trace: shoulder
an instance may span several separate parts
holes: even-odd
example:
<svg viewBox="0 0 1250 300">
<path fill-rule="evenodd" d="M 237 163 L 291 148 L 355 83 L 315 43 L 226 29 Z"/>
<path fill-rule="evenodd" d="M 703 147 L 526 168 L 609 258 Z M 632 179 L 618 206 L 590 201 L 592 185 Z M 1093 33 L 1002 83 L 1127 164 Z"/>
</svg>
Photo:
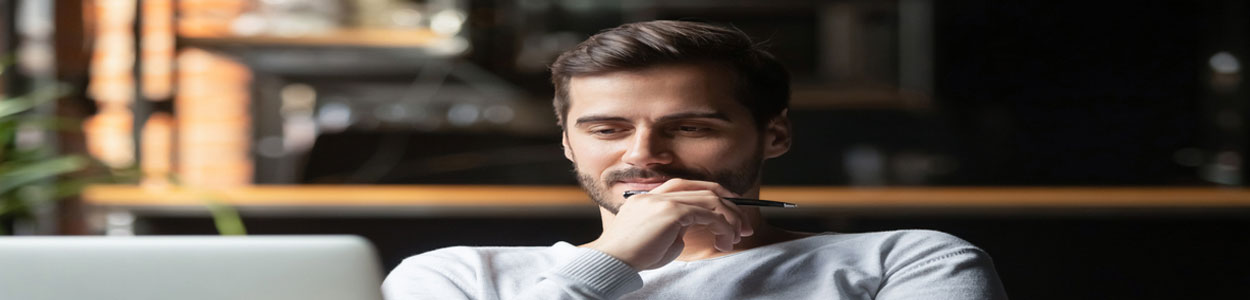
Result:
<svg viewBox="0 0 1250 300">
<path fill-rule="evenodd" d="M 981 256 L 985 255 L 984 251 L 967 241 L 953 235 L 939 231 L 927 230 L 899 230 L 891 231 L 867 233 L 860 234 L 885 258 L 884 262 L 887 267 L 892 266 L 898 267 L 920 263 L 926 263 L 958 255 Z"/>
<path fill-rule="evenodd" d="M 931 230 L 897 230 L 895 231 L 890 231 L 867 233 L 860 234 L 878 244 L 881 249 L 896 253 L 923 252 L 939 251 L 944 249 L 953 250 L 974 250 L 981 251 L 977 247 L 967 241 L 953 235 L 943 232 Z"/>
<path fill-rule="evenodd" d="M 991 278 L 996 282 L 996 273 L 989 254 L 966 240 L 947 233 L 929 230 L 901 230 L 866 234 L 875 243 L 875 250 L 880 253 L 879 260 L 885 278 L 901 279 L 906 278 L 929 278 L 923 280 L 938 280 L 937 278 L 961 277 L 970 274 L 980 274 L 975 276 Z"/>
<path fill-rule="evenodd" d="M 502 276 L 506 278 L 517 273 L 535 272 L 548 267 L 549 263 L 542 263 L 554 261 L 564 250 L 573 246 L 564 243 L 560 243 L 549 247 L 467 247 L 463 246 L 442 248 L 406 258 L 386 276 L 382 286 L 383 294 L 389 299 L 452 299 L 479 298 L 481 292 L 492 290 L 499 284 L 493 278 Z"/>
<path fill-rule="evenodd" d="M 443 248 L 423 253 L 409 257 L 403 260 L 393 273 L 407 269 L 439 269 L 445 272 L 467 271 L 483 269 L 495 269 L 498 264 L 507 264 L 512 261 L 526 261 L 532 263 L 558 257 L 562 247 L 559 243 L 555 246 L 547 247 L 478 247 L 460 246 Z"/>
<path fill-rule="evenodd" d="M 881 250 L 886 252 L 911 251 L 925 249 L 962 248 L 976 248 L 974 245 L 958 237 L 947 233 L 931 230 L 897 230 L 895 231 L 887 231 L 860 233 L 828 233 L 816 235 L 802 239 L 801 243 L 810 246 L 831 246 L 864 248 L 874 250 Z"/>
<path fill-rule="evenodd" d="M 472 247 L 462 246 L 443 248 L 423 253 L 406 258 L 388 274 L 383 284 L 384 289 L 403 289 L 437 285 L 453 286 L 462 290 L 475 290 L 474 286 L 483 278 L 501 272 L 522 272 L 533 271 L 527 268 L 543 268 L 543 261 L 553 261 L 560 256 L 562 246 L 558 244 L 550 247 Z"/>
<path fill-rule="evenodd" d="M 877 295 L 879 299 L 1006 299 L 1006 295 L 989 254 L 971 243 L 958 237 L 942 232 L 927 230 L 903 230 L 862 234 L 864 239 L 869 241 L 879 255 L 875 262 L 880 266 L 882 285 Z"/>
<path fill-rule="evenodd" d="M 894 231 L 843 234 L 839 233 L 818 235 L 804 239 L 803 244 L 808 244 L 807 248 L 821 252 L 836 252 L 842 255 L 853 253 L 861 259 L 876 261 L 885 273 L 891 273 L 931 263 L 940 262 L 950 259 L 959 259 L 984 260 L 988 262 L 989 257 L 984 251 L 965 240 L 947 233 L 930 230 L 898 230 Z"/>
</svg>

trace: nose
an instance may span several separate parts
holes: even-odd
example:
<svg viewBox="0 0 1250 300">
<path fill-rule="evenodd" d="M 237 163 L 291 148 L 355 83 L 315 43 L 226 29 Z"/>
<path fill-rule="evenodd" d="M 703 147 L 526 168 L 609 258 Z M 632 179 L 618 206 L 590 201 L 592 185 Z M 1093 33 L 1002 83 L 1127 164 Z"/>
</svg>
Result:
<svg viewBox="0 0 1250 300">
<path fill-rule="evenodd" d="M 638 167 L 647 167 L 653 165 L 660 165 L 672 163 L 673 156 L 667 140 L 660 133 L 650 129 L 638 129 L 635 135 L 631 137 L 630 144 L 622 158 L 625 163 Z"/>
</svg>

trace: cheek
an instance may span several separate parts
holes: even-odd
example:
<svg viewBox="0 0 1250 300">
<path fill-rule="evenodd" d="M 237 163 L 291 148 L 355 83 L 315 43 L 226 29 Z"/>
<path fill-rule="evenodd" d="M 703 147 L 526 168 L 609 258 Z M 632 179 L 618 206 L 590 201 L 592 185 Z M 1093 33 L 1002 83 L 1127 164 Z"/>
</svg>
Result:
<svg viewBox="0 0 1250 300">
<path fill-rule="evenodd" d="M 745 143 L 739 143 L 729 139 L 713 139 L 682 143 L 675 143 L 674 147 L 674 151 L 684 162 L 701 164 L 716 163 L 740 159 L 739 157 L 748 152 L 750 145 Z"/>
<path fill-rule="evenodd" d="M 738 133 L 729 138 L 723 139 L 719 139 L 714 142 L 707 145 L 707 153 L 714 159 L 722 163 L 734 162 L 749 159 L 756 159 L 757 150 L 761 147 L 758 135 L 752 131 Z"/>
<path fill-rule="evenodd" d="M 569 143 L 575 159 L 578 168 L 584 172 L 592 172 L 597 173 L 601 170 L 612 164 L 619 155 L 619 146 L 614 143 L 609 143 L 585 137 L 570 137 Z"/>
</svg>

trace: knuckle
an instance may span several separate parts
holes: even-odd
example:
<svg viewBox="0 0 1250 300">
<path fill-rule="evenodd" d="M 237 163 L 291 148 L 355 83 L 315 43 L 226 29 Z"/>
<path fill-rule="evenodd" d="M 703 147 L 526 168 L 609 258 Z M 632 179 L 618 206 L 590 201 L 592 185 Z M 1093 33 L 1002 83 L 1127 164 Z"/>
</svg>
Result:
<svg viewBox="0 0 1250 300">
<path fill-rule="evenodd" d="M 677 204 L 671 201 L 659 201 L 655 204 L 658 205 L 660 208 L 665 209 L 673 209 L 678 208 Z"/>
</svg>

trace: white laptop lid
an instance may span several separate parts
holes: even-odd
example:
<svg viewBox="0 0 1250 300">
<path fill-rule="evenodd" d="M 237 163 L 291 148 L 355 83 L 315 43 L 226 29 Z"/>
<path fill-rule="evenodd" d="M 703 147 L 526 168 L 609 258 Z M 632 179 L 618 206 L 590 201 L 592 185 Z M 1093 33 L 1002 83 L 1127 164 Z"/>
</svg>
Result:
<svg viewBox="0 0 1250 300">
<path fill-rule="evenodd" d="M 377 257 L 372 247 L 365 239 L 354 236 L 259 236 L 237 237 L 201 236 L 153 236 L 145 237 L 0 237 L 0 299 L 48 300 L 75 299 L 157 299 L 165 300 L 232 299 L 302 300 L 325 299 L 382 299 L 380 292 L 381 275 Z"/>
</svg>

